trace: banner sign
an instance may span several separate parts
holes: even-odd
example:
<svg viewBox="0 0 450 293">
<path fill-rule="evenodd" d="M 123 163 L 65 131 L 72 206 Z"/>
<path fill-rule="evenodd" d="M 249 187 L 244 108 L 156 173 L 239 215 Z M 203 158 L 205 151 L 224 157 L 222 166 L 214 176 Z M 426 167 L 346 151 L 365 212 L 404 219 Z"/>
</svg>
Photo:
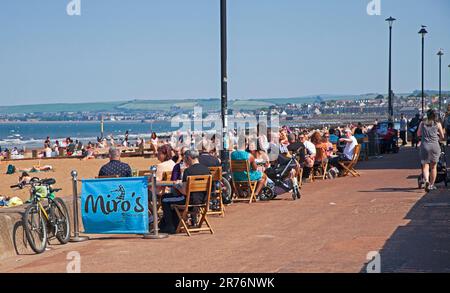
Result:
<svg viewBox="0 0 450 293">
<path fill-rule="evenodd" d="M 145 177 L 133 177 L 129 178 L 121 178 L 82 180 L 81 211 L 85 233 L 96 234 L 141 234 L 148 233 L 149 229 L 148 204 L 148 179 Z"/>
</svg>

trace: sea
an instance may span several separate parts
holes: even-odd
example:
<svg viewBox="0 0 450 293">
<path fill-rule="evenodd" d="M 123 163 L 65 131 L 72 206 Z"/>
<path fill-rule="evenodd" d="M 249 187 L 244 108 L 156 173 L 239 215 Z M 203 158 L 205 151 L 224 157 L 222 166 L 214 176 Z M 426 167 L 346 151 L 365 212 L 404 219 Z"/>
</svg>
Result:
<svg viewBox="0 0 450 293">
<path fill-rule="evenodd" d="M 32 123 L 28 122 L 0 122 L 0 146 L 2 149 L 16 147 L 26 149 L 42 148 L 46 138 L 48 135 L 53 143 L 57 140 L 62 141 L 68 137 L 74 140 L 78 140 L 86 143 L 90 141 L 95 143 L 101 135 L 101 129 L 100 122 L 36 122 Z M 132 143 L 139 137 L 150 138 L 152 132 L 156 132 L 159 135 L 168 135 L 178 129 L 171 126 L 171 121 L 163 121 L 145 122 L 135 121 L 125 122 L 109 121 L 104 123 L 104 137 L 113 137 L 116 141 L 124 138 L 127 130 Z"/>
</svg>

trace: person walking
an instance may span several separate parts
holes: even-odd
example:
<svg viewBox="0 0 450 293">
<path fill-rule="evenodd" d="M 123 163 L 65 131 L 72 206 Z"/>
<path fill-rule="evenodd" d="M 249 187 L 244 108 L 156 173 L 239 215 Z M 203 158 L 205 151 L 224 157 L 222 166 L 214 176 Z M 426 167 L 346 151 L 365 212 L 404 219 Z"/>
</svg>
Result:
<svg viewBox="0 0 450 293">
<path fill-rule="evenodd" d="M 417 134 L 420 139 L 420 157 L 422 165 L 422 172 L 425 183 L 425 190 L 428 191 L 437 189 L 434 185 L 437 174 L 437 165 L 441 152 L 441 148 L 439 143 L 440 139 L 444 139 L 444 132 L 441 123 L 438 121 L 437 116 L 434 110 L 429 110 L 427 113 L 427 119 L 426 119 L 420 123 Z"/>
</svg>

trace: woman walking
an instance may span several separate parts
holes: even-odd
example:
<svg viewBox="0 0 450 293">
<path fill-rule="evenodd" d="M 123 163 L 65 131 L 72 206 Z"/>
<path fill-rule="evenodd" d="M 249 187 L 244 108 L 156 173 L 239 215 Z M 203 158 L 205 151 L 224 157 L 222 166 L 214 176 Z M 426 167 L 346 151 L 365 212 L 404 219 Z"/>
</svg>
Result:
<svg viewBox="0 0 450 293">
<path fill-rule="evenodd" d="M 437 173 L 437 163 L 439 159 L 441 152 L 441 148 L 439 143 L 440 139 L 444 139 L 444 134 L 442 126 L 440 122 L 438 122 L 437 116 L 434 110 L 429 110 L 427 113 L 427 119 L 421 122 L 418 131 L 418 137 L 421 138 L 420 152 L 420 156 L 422 165 L 422 173 L 424 178 L 426 191 L 434 190 L 437 188 L 434 185 L 436 179 Z"/>
</svg>

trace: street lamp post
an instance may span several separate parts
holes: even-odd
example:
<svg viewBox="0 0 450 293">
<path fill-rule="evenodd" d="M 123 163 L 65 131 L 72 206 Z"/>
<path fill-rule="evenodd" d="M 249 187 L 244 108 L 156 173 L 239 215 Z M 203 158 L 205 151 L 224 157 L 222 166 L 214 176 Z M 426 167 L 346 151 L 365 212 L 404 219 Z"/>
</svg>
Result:
<svg viewBox="0 0 450 293">
<path fill-rule="evenodd" d="M 389 121 L 393 122 L 393 118 L 394 114 L 393 111 L 392 90 L 392 31 L 393 23 L 396 19 L 392 17 L 389 17 L 389 18 L 385 20 L 389 23 L 389 81 L 388 96 L 389 108 L 388 107 L 389 115 Z"/>
<path fill-rule="evenodd" d="M 228 80 L 227 75 L 227 0 L 220 0 L 221 8 L 220 7 L 221 15 L 221 105 L 222 127 L 222 147 L 221 158 L 224 172 L 225 171 L 226 173 L 229 169 L 229 162 L 228 139 L 228 116 L 227 101 L 228 97 L 227 84 Z"/>
<path fill-rule="evenodd" d="M 424 59 L 425 41 L 425 35 L 428 33 L 426 29 L 426 26 L 422 25 L 422 27 L 420 31 L 419 30 L 419 34 L 421 34 L 422 38 L 422 115 L 424 115 L 424 106 L 425 108 L 424 101 L 425 96 L 424 81 Z"/>
<path fill-rule="evenodd" d="M 441 49 L 440 49 L 437 54 L 439 57 L 439 117 L 441 117 L 442 103 L 442 57 L 444 54 L 443 50 Z"/>
</svg>

